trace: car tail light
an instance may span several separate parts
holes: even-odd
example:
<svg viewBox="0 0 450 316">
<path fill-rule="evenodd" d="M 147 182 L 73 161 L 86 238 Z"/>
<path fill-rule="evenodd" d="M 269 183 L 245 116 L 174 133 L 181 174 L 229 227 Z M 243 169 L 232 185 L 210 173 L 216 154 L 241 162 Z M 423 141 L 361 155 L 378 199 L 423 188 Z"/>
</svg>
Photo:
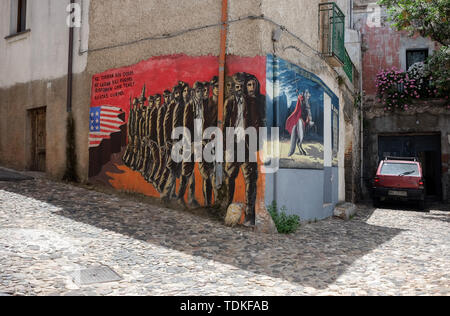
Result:
<svg viewBox="0 0 450 316">
<path fill-rule="evenodd" d="M 419 187 L 420 189 L 424 189 L 424 180 L 423 179 L 419 181 Z"/>
<path fill-rule="evenodd" d="M 379 177 L 375 177 L 374 180 L 374 184 L 377 186 L 380 182 L 380 181 Z"/>
</svg>

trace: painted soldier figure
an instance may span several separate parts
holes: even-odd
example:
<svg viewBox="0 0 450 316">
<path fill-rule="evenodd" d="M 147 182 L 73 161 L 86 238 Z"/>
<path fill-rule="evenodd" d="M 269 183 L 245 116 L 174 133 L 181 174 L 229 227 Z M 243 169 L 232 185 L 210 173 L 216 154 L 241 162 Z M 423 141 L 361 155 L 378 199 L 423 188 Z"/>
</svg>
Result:
<svg viewBox="0 0 450 316">
<path fill-rule="evenodd" d="M 136 133 L 137 119 L 137 115 L 138 105 L 139 101 L 138 98 L 134 98 L 132 102 L 132 106 L 130 112 L 129 118 L 128 135 L 129 142 L 128 145 L 127 150 L 123 159 L 126 166 L 132 169 L 132 164 L 134 160 L 136 149 L 135 150 L 136 144 L 136 139 L 137 131 Z"/>
<path fill-rule="evenodd" d="M 153 98 L 153 105 L 149 115 L 147 130 L 148 130 L 148 146 L 150 153 L 150 161 L 147 165 L 144 177 L 146 181 L 154 185 L 154 172 L 158 167 L 158 154 L 156 120 L 157 115 L 161 102 L 161 96 L 157 94 Z"/>
<path fill-rule="evenodd" d="M 170 141 L 170 149 L 167 154 L 169 158 L 167 163 L 168 173 L 167 180 L 165 181 L 164 188 L 162 195 L 163 202 L 167 202 L 171 198 L 175 192 L 176 181 L 181 175 L 181 170 L 182 164 L 174 161 L 171 156 L 172 146 L 177 140 L 172 140 L 172 133 L 176 128 L 183 127 L 184 121 L 184 113 L 185 105 L 189 102 L 190 98 L 190 90 L 189 85 L 183 82 L 179 82 L 179 91 L 181 91 L 181 96 L 178 96 L 178 101 L 176 92 L 174 98 L 174 108 L 172 118 L 172 124 L 170 130 L 170 134 L 165 133 L 165 138 L 169 137 Z"/>
<path fill-rule="evenodd" d="M 169 166 L 173 165 L 173 162 L 171 162 L 172 139 L 171 139 L 173 127 L 173 117 L 177 106 L 181 101 L 181 85 L 179 84 L 174 87 L 172 92 L 172 96 L 166 110 L 162 126 L 162 131 L 164 143 L 164 147 L 159 149 L 164 151 L 164 164 L 160 165 L 161 170 L 157 173 L 161 174 L 159 180 L 158 186 L 159 190 L 162 194 L 161 198 L 166 202 L 174 196 L 175 196 L 175 185 L 169 187 L 170 192 L 165 191 L 166 185 L 171 177 L 171 170 Z"/>
<path fill-rule="evenodd" d="M 133 162 L 131 164 L 133 170 L 138 171 L 142 168 L 143 162 L 143 149 L 144 145 L 142 132 L 143 128 L 142 128 L 145 123 L 144 112 L 144 106 L 146 101 L 145 92 L 145 85 L 144 85 L 141 97 L 138 100 L 138 107 L 136 116 L 137 120 L 136 120 L 135 153 Z"/>
<path fill-rule="evenodd" d="M 191 137 L 191 154 L 190 161 L 183 161 L 182 167 L 180 188 L 178 194 L 178 202 L 181 206 L 185 207 L 184 196 L 189 185 L 188 200 L 188 205 L 193 208 L 199 207 L 199 203 L 195 200 L 195 176 L 194 171 L 195 167 L 194 154 L 194 131 L 195 133 L 194 124 L 195 120 L 200 120 L 202 123 L 204 119 L 204 84 L 201 82 L 195 82 L 191 100 L 186 104 L 184 112 L 183 126 L 189 130 Z"/>
<path fill-rule="evenodd" d="M 159 148 L 158 153 L 158 168 L 154 170 L 154 178 L 156 187 L 158 191 L 162 192 L 161 184 L 161 180 L 167 159 L 166 155 L 167 153 L 166 148 L 166 143 L 164 135 L 164 121 L 167 110 L 171 101 L 171 93 L 169 90 L 165 90 L 163 94 L 164 99 L 162 104 L 159 108 L 157 113 L 156 122 L 156 140 L 158 148 Z"/>
<path fill-rule="evenodd" d="M 149 95 L 148 100 L 148 105 L 145 109 L 144 115 L 145 119 L 145 123 L 143 127 L 143 132 L 144 152 L 143 157 L 144 155 L 144 161 L 143 166 L 141 170 L 141 174 L 145 177 L 149 167 L 152 163 L 151 151 L 150 146 L 150 127 L 151 123 L 150 118 L 151 114 L 154 109 L 154 97 Z"/>
<path fill-rule="evenodd" d="M 209 127 L 217 127 L 218 119 L 218 108 L 219 86 L 218 78 L 216 75 L 209 83 L 204 83 L 208 88 L 204 90 L 204 110 L 202 126 L 202 135 Z M 212 196 L 214 191 L 214 198 L 217 198 L 217 192 L 215 182 L 215 162 L 206 162 L 204 157 L 199 164 L 199 170 L 203 180 L 203 194 L 206 206 L 212 206 Z M 202 151 L 204 150 L 207 142 L 203 141 Z M 212 91 L 212 96 L 209 98 L 210 91 L 209 86 Z"/>
<path fill-rule="evenodd" d="M 130 166 L 132 151 L 132 147 L 134 132 L 133 128 L 135 117 L 135 109 L 137 105 L 137 103 L 136 99 L 132 100 L 130 96 L 130 110 L 128 118 L 127 130 L 128 140 L 127 148 L 126 149 L 122 159 L 124 163 L 127 167 L 131 167 Z"/>
</svg>

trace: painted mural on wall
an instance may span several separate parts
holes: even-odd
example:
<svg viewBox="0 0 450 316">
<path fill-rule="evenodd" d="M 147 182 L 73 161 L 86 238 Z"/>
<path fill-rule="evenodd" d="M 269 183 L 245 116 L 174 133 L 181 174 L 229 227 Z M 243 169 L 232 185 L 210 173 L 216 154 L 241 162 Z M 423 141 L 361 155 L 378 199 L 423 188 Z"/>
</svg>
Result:
<svg viewBox="0 0 450 316">
<path fill-rule="evenodd" d="M 177 127 L 186 127 L 194 136 L 194 122 L 201 121 L 201 131 L 218 126 L 219 68 L 218 58 L 213 56 L 195 57 L 178 55 L 153 58 L 130 67 L 112 70 L 93 76 L 90 118 L 90 182 L 106 184 L 120 190 L 136 192 L 163 199 L 166 203 L 173 202 L 184 208 L 193 208 L 218 204 L 225 208 L 233 202 L 242 202 L 245 206 L 246 221 L 254 225 L 255 211 L 259 203 L 264 203 L 264 177 L 259 173 L 258 163 L 247 158 L 241 162 L 224 160 L 224 164 L 202 160 L 176 161 L 171 154 L 177 141 L 172 134 Z M 261 127 L 265 125 L 266 57 L 243 58 L 230 56 L 227 61 L 226 99 L 223 111 L 224 127 Z M 226 187 L 224 201 L 217 200 L 218 190 L 222 185 Z M 208 144 L 204 139 L 200 144 L 203 150 Z M 223 182 L 216 179 L 216 174 L 223 175 Z M 239 135 L 235 135 L 235 143 L 239 142 Z M 223 172 L 216 173 L 219 167 Z"/>
<path fill-rule="evenodd" d="M 331 97 L 331 111 L 333 162 L 337 166 L 337 155 L 339 144 L 339 100 L 333 92 L 315 75 L 297 66 L 282 59 L 269 55 L 267 59 L 267 127 L 279 127 L 280 139 L 280 168 L 324 169 L 324 135 L 325 121 L 324 94 Z"/>
</svg>

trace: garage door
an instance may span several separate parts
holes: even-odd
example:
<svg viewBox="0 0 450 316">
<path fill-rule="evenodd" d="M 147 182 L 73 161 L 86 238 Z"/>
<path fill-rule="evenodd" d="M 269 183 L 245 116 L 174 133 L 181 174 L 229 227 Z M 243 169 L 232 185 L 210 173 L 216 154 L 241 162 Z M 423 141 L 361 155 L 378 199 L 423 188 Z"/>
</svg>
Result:
<svg viewBox="0 0 450 316">
<path fill-rule="evenodd" d="M 388 156 L 405 157 L 416 157 L 422 164 L 424 176 L 426 184 L 426 193 L 428 198 L 441 200 L 442 196 L 442 183 L 441 174 L 442 170 L 441 157 L 441 134 L 425 135 L 413 135 L 387 135 L 379 136 L 379 158 L 381 160 Z"/>
</svg>

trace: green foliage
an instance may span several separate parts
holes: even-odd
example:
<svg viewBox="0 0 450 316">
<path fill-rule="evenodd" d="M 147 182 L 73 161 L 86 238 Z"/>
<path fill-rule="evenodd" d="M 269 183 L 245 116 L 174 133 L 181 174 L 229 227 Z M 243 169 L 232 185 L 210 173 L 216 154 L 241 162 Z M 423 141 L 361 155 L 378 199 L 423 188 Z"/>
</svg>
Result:
<svg viewBox="0 0 450 316">
<path fill-rule="evenodd" d="M 429 76 L 433 82 L 440 95 L 446 96 L 447 100 L 450 93 L 450 46 L 443 46 L 439 51 L 435 52 L 435 54 L 429 58 L 428 63 L 427 76 Z"/>
<path fill-rule="evenodd" d="M 287 215 L 286 212 L 288 210 L 284 207 L 278 212 L 278 207 L 276 201 L 274 201 L 271 206 L 268 207 L 268 210 L 273 219 L 279 233 L 284 234 L 289 234 L 293 233 L 297 230 L 300 225 L 300 218 L 296 215 Z"/>
<path fill-rule="evenodd" d="M 424 37 L 431 37 L 431 39 L 447 46 L 450 44 L 450 27 L 449 23 L 450 15 L 450 0 L 380 0 L 378 4 L 387 7 L 388 14 L 393 27 L 394 27 L 398 30 L 403 30 L 408 31 L 412 34 L 418 33 Z"/>
</svg>

